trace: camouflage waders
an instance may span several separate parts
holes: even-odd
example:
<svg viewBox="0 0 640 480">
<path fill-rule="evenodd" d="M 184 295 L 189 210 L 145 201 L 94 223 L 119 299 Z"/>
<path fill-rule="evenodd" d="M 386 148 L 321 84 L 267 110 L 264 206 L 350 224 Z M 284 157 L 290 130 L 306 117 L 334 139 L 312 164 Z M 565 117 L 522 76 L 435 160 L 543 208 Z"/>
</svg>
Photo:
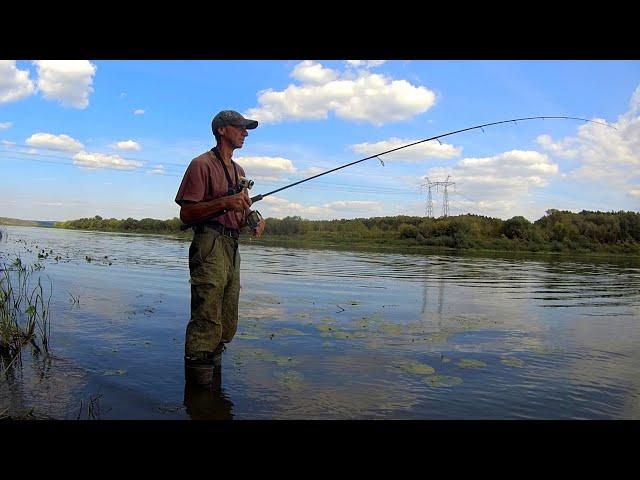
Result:
<svg viewBox="0 0 640 480">
<path fill-rule="evenodd" d="M 191 291 L 191 317 L 186 330 L 185 357 L 195 358 L 203 360 L 211 358 L 216 347 L 232 340 L 236 332 L 238 319 L 238 307 L 240 288 L 240 256 L 238 248 L 238 241 L 211 228 L 206 227 L 195 232 L 189 251 L 189 260 Z"/>
</svg>

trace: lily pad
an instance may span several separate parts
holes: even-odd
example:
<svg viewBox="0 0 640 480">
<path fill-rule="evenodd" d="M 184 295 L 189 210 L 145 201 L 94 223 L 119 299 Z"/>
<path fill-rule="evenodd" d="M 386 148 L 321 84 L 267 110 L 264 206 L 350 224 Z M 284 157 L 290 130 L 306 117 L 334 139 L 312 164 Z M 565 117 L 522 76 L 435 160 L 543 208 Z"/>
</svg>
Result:
<svg viewBox="0 0 640 480">
<path fill-rule="evenodd" d="M 281 386 L 289 390 L 298 390 L 302 387 L 303 383 L 303 376 L 301 373 L 294 371 L 289 371 L 285 372 L 275 372 L 274 375 L 278 380 Z"/>
<path fill-rule="evenodd" d="M 501 359 L 501 363 L 502 363 L 508 366 L 516 367 L 520 367 L 524 366 L 525 362 L 523 360 L 513 357 L 506 357 Z"/>
<path fill-rule="evenodd" d="M 486 367 L 486 363 L 478 360 L 470 359 L 461 359 L 456 365 L 461 368 L 481 368 Z"/>
<path fill-rule="evenodd" d="M 448 341 L 447 340 L 450 335 L 450 332 L 437 332 L 426 336 L 425 339 L 428 342 L 436 343 Z"/>
<path fill-rule="evenodd" d="M 403 328 L 401 325 L 392 323 L 386 323 L 388 324 L 383 324 L 378 327 L 378 331 L 385 334 L 399 334 L 403 333 Z"/>
<path fill-rule="evenodd" d="M 435 373 L 435 369 L 428 365 L 416 361 L 410 360 L 403 360 L 395 363 L 395 365 L 399 368 L 408 373 L 418 375 L 431 375 Z"/>
<path fill-rule="evenodd" d="M 305 333 L 299 330 L 288 328 L 285 328 L 281 329 L 276 332 L 278 335 L 287 336 L 301 336 L 305 335 Z"/>
<path fill-rule="evenodd" d="M 437 388 L 444 387 L 451 387 L 459 385 L 463 383 L 462 378 L 453 376 L 436 375 L 430 376 L 424 378 L 423 380 L 428 386 Z"/>
</svg>

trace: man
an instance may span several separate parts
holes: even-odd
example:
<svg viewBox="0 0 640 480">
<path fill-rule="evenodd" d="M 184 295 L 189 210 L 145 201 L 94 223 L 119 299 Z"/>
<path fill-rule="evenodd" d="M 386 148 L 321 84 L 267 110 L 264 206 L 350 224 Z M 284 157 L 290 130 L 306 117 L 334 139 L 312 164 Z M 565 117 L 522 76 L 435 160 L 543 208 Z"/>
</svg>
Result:
<svg viewBox="0 0 640 480">
<path fill-rule="evenodd" d="M 241 166 L 231 160 L 234 150 L 242 147 L 249 130 L 258 127 L 257 121 L 244 118 L 240 113 L 230 110 L 220 111 L 212 120 L 212 130 L 217 146 L 193 159 L 186 170 L 175 200 L 181 206 L 180 219 L 187 224 L 194 224 L 194 235 L 189 251 L 189 260 L 191 291 L 191 317 L 186 329 L 185 352 L 185 377 L 188 382 L 210 385 L 214 368 L 219 368 L 224 345 L 232 340 L 237 329 L 240 282 L 240 256 L 238 250 L 238 237 L 249 214 L 251 202 L 246 189 L 236 194 L 233 190 L 245 174 Z M 253 231 L 253 235 L 261 235 L 265 226 L 265 221 L 261 219 Z M 211 220 L 205 219 L 220 210 L 227 212 Z"/>
</svg>

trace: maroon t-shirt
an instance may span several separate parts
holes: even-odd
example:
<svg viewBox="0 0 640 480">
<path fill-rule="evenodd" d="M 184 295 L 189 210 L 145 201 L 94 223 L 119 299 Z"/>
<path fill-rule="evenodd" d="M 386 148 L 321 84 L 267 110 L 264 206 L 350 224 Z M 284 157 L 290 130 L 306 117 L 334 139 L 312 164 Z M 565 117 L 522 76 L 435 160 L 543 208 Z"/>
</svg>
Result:
<svg viewBox="0 0 640 480">
<path fill-rule="evenodd" d="M 222 166 L 220 162 L 210 150 L 192 159 L 185 173 L 175 199 L 176 203 L 182 205 L 183 200 L 195 202 L 208 201 L 227 195 L 229 189 L 235 185 L 229 185 Z M 229 228 L 239 229 L 250 212 L 248 208 L 244 213 L 231 211 L 214 219 Z M 238 178 L 245 175 L 243 168 L 232 160 L 236 167 Z M 232 182 L 236 182 L 233 166 L 226 167 Z"/>
</svg>

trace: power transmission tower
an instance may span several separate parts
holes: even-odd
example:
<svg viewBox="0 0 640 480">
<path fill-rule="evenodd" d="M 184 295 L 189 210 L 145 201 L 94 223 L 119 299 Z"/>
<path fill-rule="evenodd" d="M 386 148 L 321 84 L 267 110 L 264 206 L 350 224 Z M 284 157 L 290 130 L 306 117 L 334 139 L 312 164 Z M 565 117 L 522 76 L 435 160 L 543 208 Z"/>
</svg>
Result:
<svg viewBox="0 0 640 480">
<path fill-rule="evenodd" d="M 432 191 L 431 189 L 435 187 L 437 192 L 439 187 L 444 187 L 443 198 L 443 203 L 442 216 L 445 217 L 449 216 L 449 207 L 448 192 L 447 188 L 450 186 L 454 186 L 455 182 L 450 181 L 450 174 L 445 181 L 435 182 L 430 181 L 428 177 L 426 177 L 427 183 L 422 186 L 428 186 L 427 213 L 427 217 L 433 217 L 433 210 Z"/>
<path fill-rule="evenodd" d="M 427 186 L 428 188 L 428 193 L 426 211 L 426 216 L 429 217 L 433 217 L 433 211 L 432 190 L 433 186 L 434 186 L 427 176 L 426 179 L 427 183 L 422 185 L 423 186 Z"/>
</svg>

